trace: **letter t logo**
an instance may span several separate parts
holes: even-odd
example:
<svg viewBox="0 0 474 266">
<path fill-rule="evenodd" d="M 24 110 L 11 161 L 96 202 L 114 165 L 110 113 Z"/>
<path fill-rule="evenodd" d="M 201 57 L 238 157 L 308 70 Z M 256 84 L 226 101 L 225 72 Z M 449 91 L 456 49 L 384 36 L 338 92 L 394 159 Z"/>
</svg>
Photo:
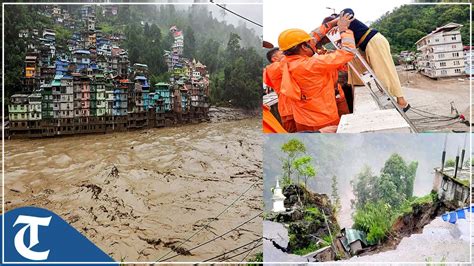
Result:
<svg viewBox="0 0 474 266">
<path fill-rule="evenodd" d="M 14 241 L 15 247 L 19 254 L 28 259 L 37 261 L 42 260 L 47 260 L 50 250 L 40 252 L 33 251 L 30 249 L 39 243 L 38 236 L 38 226 L 48 226 L 52 217 L 38 217 L 22 215 L 19 215 L 13 226 L 13 227 L 18 224 L 27 224 L 19 230 L 15 236 Z M 25 245 L 24 240 L 25 233 L 28 228 L 30 229 L 29 234 L 29 243 L 28 247 Z"/>
</svg>

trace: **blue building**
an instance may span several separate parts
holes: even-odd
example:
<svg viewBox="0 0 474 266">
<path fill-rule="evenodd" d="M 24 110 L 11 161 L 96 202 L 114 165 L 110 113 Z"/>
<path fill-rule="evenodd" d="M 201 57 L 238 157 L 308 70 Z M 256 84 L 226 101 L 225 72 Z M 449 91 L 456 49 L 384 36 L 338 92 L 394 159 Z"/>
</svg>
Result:
<svg viewBox="0 0 474 266">
<path fill-rule="evenodd" d="M 146 111 L 152 106 L 150 103 L 150 86 L 146 77 L 142 76 L 136 76 L 135 78 L 135 82 L 141 85 L 142 89 L 142 98 L 144 110 Z"/>
<path fill-rule="evenodd" d="M 156 84 L 155 85 L 155 94 L 157 98 L 158 99 L 162 99 L 163 101 L 163 105 L 164 111 L 169 111 L 171 110 L 172 94 L 171 96 L 170 84 L 164 83 L 158 83 Z"/>
<path fill-rule="evenodd" d="M 64 59 L 57 59 L 55 63 L 56 67 L 56 71 L 55 74 L 58 75 L 67 75 L 69 72 L 69 61 Z"/>
</svg>

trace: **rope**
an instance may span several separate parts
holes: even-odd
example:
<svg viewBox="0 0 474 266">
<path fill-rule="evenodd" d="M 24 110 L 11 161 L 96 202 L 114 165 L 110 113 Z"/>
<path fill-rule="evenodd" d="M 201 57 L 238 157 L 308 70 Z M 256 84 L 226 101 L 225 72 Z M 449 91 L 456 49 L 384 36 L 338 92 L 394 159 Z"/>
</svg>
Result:
<svg viewBox="0 0 474 266">
<path fill-rule="evenodd" d="M 230 10 L 223 6 L 216 3 L 215 4 L 213 0 L 210 0 L 211 3 L 213 3 L 219 7 L 239 17 L 243 19 L 260 27 L 262 27 L 264 26 L 247 18 L 242 16 L 242 15 L 239 14 L 234 12 L 235 11 Z"/>
<path fill-rule="evenodd" d="M 261 212 L 256 215 L 242 223 L 231 229 L 222 234 L 215 237 L 214 238 L 200 244 L 188 250 L 189 252 L 198 248 L 214 241 L 231 232 L 237 229 L 253 220 L 261 215 L 264 212 Z M 177 254 L 162 260 L 164 261 L 180 256 L 180 254 Z"/>
<path fill-rule="evenodd" d="M 233 252 L 242 248 L 250 245 L 256 242 L 261 241 L 261 238 L 259 238 L 251 241 L 238 247 L 228 251 L 219 255 L 203 261 L 204 262 L 212 261 L 213 260 L 217 258 L 221 257 L 225 255 Z M 246 250 L 242 253 L 237 255 L 240 255 L 248 251 L 249 250 Z"/>
<path fill-rule="evenodd" d="M 178 248 L 182 246 L 185 242 L 187 242 L 196 235 L 204 229 L 206 228 L 214 221 L 219 217 L 226 211 L 236 202 L 252 188 L 258 181 L 256 181 L 251 185 L 229 205 L 223 210 L 215 217 L 209 221 L 206 225 L 202 227 L 185 240 L 179 244 L 176 248 Z M 158 262 L 162 260 L 162 258 L 163 258 L 169 255 L 174 250 L 170 250 L 170 251 L 161 257 L 157 260 L 155 261 Z"/>
</svg>

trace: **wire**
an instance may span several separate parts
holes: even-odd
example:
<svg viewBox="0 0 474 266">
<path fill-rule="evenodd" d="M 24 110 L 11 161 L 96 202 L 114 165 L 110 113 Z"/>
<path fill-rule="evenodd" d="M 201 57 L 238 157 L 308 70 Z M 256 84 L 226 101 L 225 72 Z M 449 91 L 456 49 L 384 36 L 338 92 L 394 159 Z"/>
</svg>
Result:
<svg viewBox="0 0 474 266">
<path fill-rule="evenodd" d="M 214 2 L 214 0 L 210 0 L 211 3 L 213 3 L 219 7 L 239 17 L 245 20 L 258 26 L 262 27 L 264 26 L 247 18 L 239 14 L 234 12 L 235 11 L 230 10 L 223 6 Z"/>
<path fill-rule="evenodd" d="M 245 260 L 255 248 L 259 246 L 259 244 L 260 243 L 256 242 L 255 246 L 249 250 L 249 252 L 242 258 L 241 262 L 244 262 Z"/>
<path fill-rule="evenodd" d="M 223 210 L 215 217 L 209 221 L 206 225 L 202 227 L 185 240 L 179 244 L 176 248 L 178 248 L 184 244 L 186 242 L 187 242 L 193 237 L 206 228 L 221 215 L 226 211 L 236 202 L 252 188 L 258 181 L 255 181 L 254 183 L 241 194 L 229 205 Z M 161 257 L 157 260 L 155 261 L 157 262 L 161 261 L 161 259 L 169 255 L 174 250 L 170 250 L 170 251 Z"/>
<path fill-rule="evenodd" d="M 450 116 L 441 115 L 430 112 L 420 109 L 413 107 L 409 108 L 414 112 L 418 114 L 420 114 L 417 112 L 421 112 L 423 113 L 432 115 L 437 117 L 452 118 L 454 118 Z M 457 118 L 459 116 L 454 117 Z"/>
<path fill-rule="evenodd" d="M 219 255 L 203 261 L 204 262 L 210 261 L 223 256 L 227 254 L 231 253 L 242 248 L 250 245 L 254 243 L 262 240 L 262 238 L 258 238 L 258 239 L 253 240 L 236 248 L 233 249 Z M 245 251 L 236 255 L 240 255 L 248 251 L 249 250 L 245 250 Z"/>
<path fill-rule="evenodd" d="M 222 234 L 215 237 L 214 238 L 200 244 L 190 249 L 188 249 L 189 252 L 214 241 L 231 232 L 246 224 L 256 218 L 260 216 L 263 212 L 261 212 L 256 215 L 242 223 L 235 227 L 229 230 Z M 174 255 L 165 259 L 164 260 L 164 261 L 180 256 L 180 254 L 175 254 L 177 255 Z"/>
</svg>

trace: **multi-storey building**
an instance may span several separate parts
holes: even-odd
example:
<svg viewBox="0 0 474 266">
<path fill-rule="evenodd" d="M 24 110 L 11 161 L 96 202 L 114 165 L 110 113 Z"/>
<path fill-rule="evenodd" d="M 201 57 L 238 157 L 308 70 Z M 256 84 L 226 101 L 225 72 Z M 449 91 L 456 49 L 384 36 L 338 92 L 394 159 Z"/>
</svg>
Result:
<svg viewBox="0 0 474 266">
<path fill-rule="evenodd" d="M 73 81 L 72 77 L 68 76 L 62 76 L 60 80 L 60 101 L 59 118 L 73 118 L 74 116 L 74 102 L 73 85 Z"/>
<path fill-rule="evenodd" d="M 42 118 L 42 95 L 38 93 L 33 93 L 28 96 L 28 120 L 32 121 L 35 120 L 41 120 Z"/>
<path fill-rule="evenodd" d="M 113 91 L 113 106 L 112 115 L 115 116 L 123 116 L 127 115 L 128 107 L 128 90 L 130 87 L 130 85 L 134 85 L 134 84 L 125 79 L 126 80 L 120 80 L 118 81 L 116 86 Z"/>
<path fill-rule="evenodd" d="M 106 105 L 105 98 L 105 83 L 104 76 L 100 74 L 96 74 L 91 82 L 90 87 L 90 115 L 93 116 L 104 116 L 105 114 Z"/>
<path fill-rule="evenodd" d="M 462 44 L 460 29 L 462 25 L 454 23 L 449 23 L 436 29 L 416 42 L 417 50 L 421 53 L 418 60 L 418 67 L 421 73 L 429 77 L 434 78 L 446 77 L 464 75 L 463 45 Z"/>
<path fill-rule="evenodd" d="M 164 83 L 159 83 L 155 84 L 155 95 L 156 99 L 162 99 L 163 101 L 162 110 L 158 111 L 166 112 L 171 110 L 172 106 L 171 107 L 172 101 L 172 96 L 170 86 L 170 84 Z"/>
<path fill-rule="evenodd" d="M 43 84 L 45 85 L 41 85 L 41 90 L 42 102 L 41 100 L 42 106 L 41 110 L 42 112 L 42 118 L 45 119 L 49 119 L 54 117 L 53 112 L 53 101 L 52 88 L 51 84 Z"/>
<path fill-rule="evenodd" d="M 27 121 L 28 119 L 28 96 L 30 95 L 24 94 L 16 94 L 11 96 L 10 100 L 10 104 L 8 106 L 9 116 L 9 120 L 12 121 Z"/>
</svg>

